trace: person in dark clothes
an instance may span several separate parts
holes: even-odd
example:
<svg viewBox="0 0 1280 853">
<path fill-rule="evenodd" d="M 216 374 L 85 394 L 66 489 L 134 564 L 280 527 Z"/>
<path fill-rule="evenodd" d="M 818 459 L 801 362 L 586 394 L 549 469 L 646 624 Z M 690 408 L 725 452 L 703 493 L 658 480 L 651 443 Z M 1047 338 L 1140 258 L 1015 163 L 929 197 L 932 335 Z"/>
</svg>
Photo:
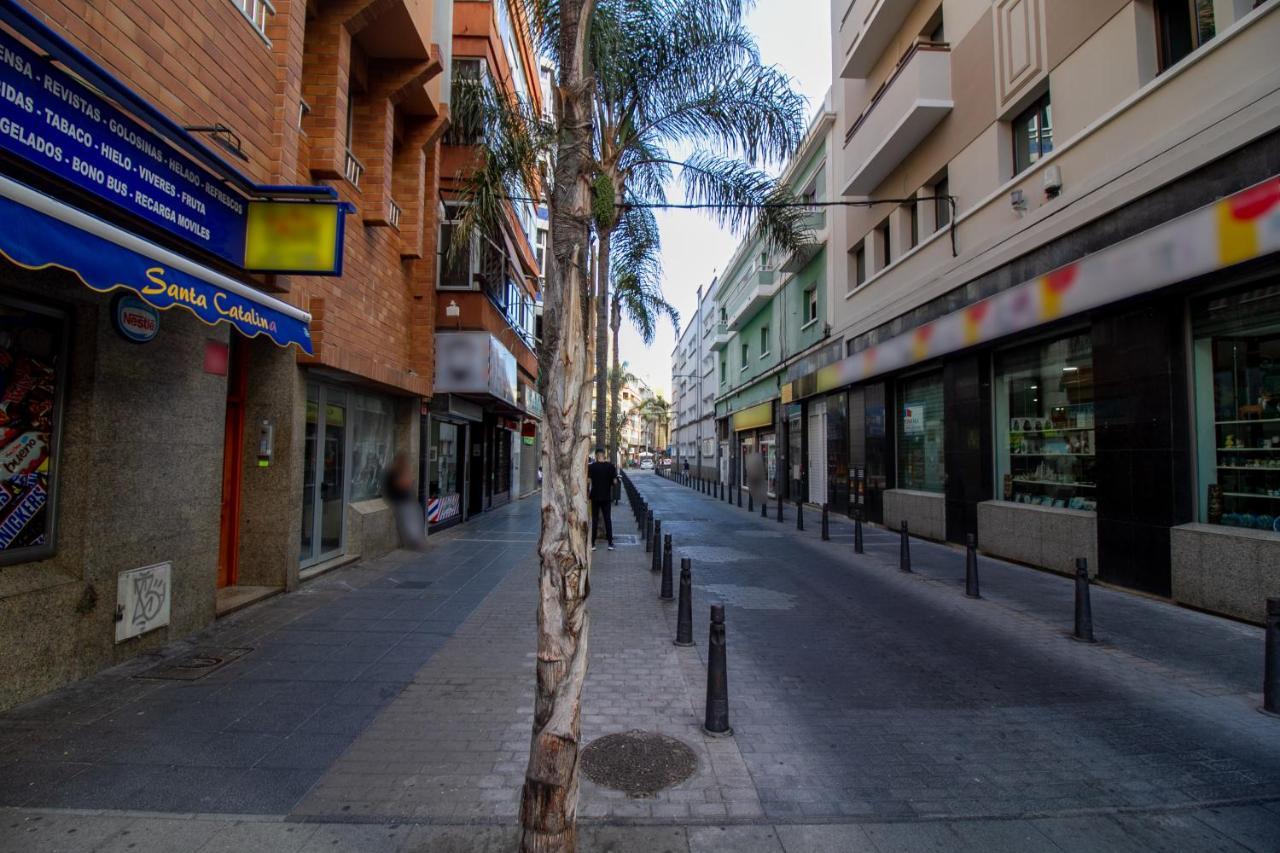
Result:
<svg viewBox="0 0 1280 853">
<path fill-rule="evenodd" d="M 588 466 L 588 493 L 592 506 L 592 530 L 591 534 L 592 550 L 596 550 L 597 530 L 597 517 L 603 513 L 605 532 L 609 550 L 614 550 L 614 545 L 611 516 L 612 496 L 614 484 L 619 478 L 616 466 L 605 460 L 605 451 L 597 448 L 595 461 Z"/>
<path fill-rule="evenodd" d="M 416 498 L 412 468 L 406 455 L 402 453 L 397 453 L 384 475 L 383 496 L 392 507 L 402 548 L 421 550 L 425 544 L 423 534 L 425 520 Z"/>
</svg>

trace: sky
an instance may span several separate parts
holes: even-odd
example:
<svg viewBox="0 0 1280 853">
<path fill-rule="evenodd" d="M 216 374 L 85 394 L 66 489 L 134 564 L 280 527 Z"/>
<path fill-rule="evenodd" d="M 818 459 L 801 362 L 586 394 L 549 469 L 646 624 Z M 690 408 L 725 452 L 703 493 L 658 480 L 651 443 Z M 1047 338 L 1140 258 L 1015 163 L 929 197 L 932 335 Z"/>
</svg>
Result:
<svg viewBox="0 0 1280 853">
<path fill-rule="evenodd" d="M 793 78 L 795 89 L 807 97 L 809 115 L 816 111 L 831 84 L 830 35 L 830 0 L 759 0 L 747 21 L 757 38 L 763 62 L 780 67 Z M 661 232 L 665 295 L 680 313 L 682 328 L 694 315 L 697 302 L 696 288 L 708 285 L 716 274 L 727 265 L 742 236 L 720 228 L 704 213 L 696 211 L 659 211 L 656 215 Z M 640 336 L 625 320 L 620 338 L 620 356 L 634 374 L 671 400 L 671 356 L 677 336 L 669 322 L 662 322 L 653 346 L 646 348 Z"/>
</svg>

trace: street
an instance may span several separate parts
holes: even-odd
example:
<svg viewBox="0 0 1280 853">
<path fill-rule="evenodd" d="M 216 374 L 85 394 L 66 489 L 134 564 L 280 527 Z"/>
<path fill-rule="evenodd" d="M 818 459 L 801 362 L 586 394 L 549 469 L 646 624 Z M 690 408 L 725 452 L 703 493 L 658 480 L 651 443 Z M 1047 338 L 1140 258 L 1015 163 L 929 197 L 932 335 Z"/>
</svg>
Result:
<svg viewBox="0 0 1280 853">
<path fill-rule="evenodd" d="M 793 507 L 765 518 L 643 471 L 631 473 L 673 540 L 675 557 L 693 560 L 695 648 L 674 647 L 675 605 L 658 599 L 658 582 L 625 502 L 614 510 L 620 548 L 595 552 L 590 603 L 591 662 L 583 702 L 583 741 L 636 729 L 660 732 L 690 745 L 698 759 L 693 778 L 644 799 L 583 781 L 579 807 L 583 850 L 906 851 L 1280 850 L 1280 721 L 1260 713 L 1262 630 L 1102 586 L 1092 589 L 1097 645 L 1071 641 L 1071 580 L 982 557 L 980 601 L 963 597 L 964 552 L 916 539 L 912 544 L 913 575 L 898 572 L 898 535 L 869 527 L 864 557 L 853 554 L 851 525 L 833 519 L 831 542 L 821 542 L 812 510 L 798 532 Z M 162 660 L 147 655 L 0 715 L 0 851 L 196 850 L 503 850 L 512 847 L 532 711 L 537 502 L 531 498 L 432 537 L 425 554 L 402 552 L 333 572 L 165 649 L 165 659 L 235 649 L 251 650 L 193 681 L 138 678 Z M 703 735 L 708 606 L 726 604 L 731 739 Z"/>
</svg>

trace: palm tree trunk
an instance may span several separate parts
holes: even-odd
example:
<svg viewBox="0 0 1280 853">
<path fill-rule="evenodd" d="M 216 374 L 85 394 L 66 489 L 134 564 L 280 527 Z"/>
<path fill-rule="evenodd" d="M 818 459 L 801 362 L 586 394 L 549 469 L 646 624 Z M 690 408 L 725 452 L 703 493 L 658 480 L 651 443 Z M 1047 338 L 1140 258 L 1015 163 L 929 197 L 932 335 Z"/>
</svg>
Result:
<svg viewBox="0 0 1280 853">
<path fill-rule="evenodd" d="M 559 67 L 556 106 L 558 133 L 553 192 L 551 202 L 551 257 L 545 287 L 544 337 L 540 349 L 539 389 L 544 398 L 543 481 L 542 485 L 535 707 L 530 753 L 520 804 L 521 850 L 525 853 L 572 853 L 576 848 L 576 814 L 579 778 L 581 694 L 587 669 L 589 572 L 588 523 L 585 464 L 589 448 L 591 368 L 594 344 L 591 283 L 587 271 L 591 206 L 592 72 L 587 62 L 586 42 L 595 0 L 561 0 L 559 7 Z"/>
<path fill-rule="evenodd" d="M 615 409 L 607 407 L 608 390 L 609 285 L 611 240 L 612 228 L 598 225 L 599 251 L 597 266 L 596 313 L 595 394 L 596 406 L 594 435 L 596 448 L 605 448 L 609 435 L 608 425 L 615 417 Z"/>
<path fill-rule="evenodd" d="M 621 307 L 615 301 L 611 306 L 609 322 L 612 350 L 612 364 L 610 372 L 610 386 L 609 393 L 610 413 L 618 413 L 622 381 L 619 343 L 621 321 Z M 621 420 L 614 414 L 612 420 L 613 422 L 609 438 L 609 457 L 615 464 L 619 464 L 620 438 Z"/>
</svg>

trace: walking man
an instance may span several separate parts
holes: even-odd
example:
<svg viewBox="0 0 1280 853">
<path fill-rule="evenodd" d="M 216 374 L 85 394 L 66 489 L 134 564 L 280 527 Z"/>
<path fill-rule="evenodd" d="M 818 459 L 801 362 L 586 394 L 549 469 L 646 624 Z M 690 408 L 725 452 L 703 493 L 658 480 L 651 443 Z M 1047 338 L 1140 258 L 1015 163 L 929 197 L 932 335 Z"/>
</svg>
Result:
<svg viewBox="0 0 1280 853">
<path fill-rule="evenodd" d="M 617 468 L 612 463 L 605 461 L 605 450 L 597 449 L 595 453 L 596 461 L 588 466 L 588 493 L 592 506 L 592 529 L 591 533 L 592 551 L 596 550 L 597 530 L 597 517 L 603 513 L 605 532 L 607 540 L 608 550 L 614 550 L 614 546 L 611 515 L 612 499 L 614 484 L 619 478 Z"/>
</svg>

